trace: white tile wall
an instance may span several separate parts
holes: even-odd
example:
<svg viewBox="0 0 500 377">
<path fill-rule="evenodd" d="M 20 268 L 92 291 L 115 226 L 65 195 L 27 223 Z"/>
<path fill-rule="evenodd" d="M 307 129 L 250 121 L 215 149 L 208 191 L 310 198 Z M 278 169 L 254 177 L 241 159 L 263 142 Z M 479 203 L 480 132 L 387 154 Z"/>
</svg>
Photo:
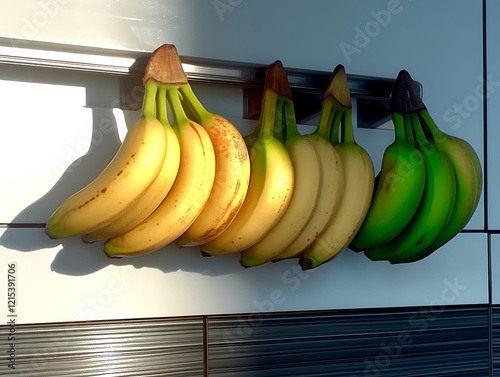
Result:
<svg viewBox="0 0 500 377">
<path fill-rule="evenodd" d="M 163 43 L 175 43 L 181 55 L 253 62 L 266 64 L 280 58 L 285 66 L 329 71 L 341 62 L 349 73 L 395 78 L 400 69 L 407 69 L 424 86 L 424 99 L 432 115 L 446 132 L 467 139 L 483 157 L 483 128 L 482 101 L 476 95 L 482 73 L 482 39 L 481 2 L 460 0 L 427 1 L 314 1 L 288 0 L 232 2 L 231 10 L 220 14 L 211 1 L 185 1 L 145 2 L 142 8 L 135 2 L 87 2 L 88 11 L 78 10 L 73 2 L 54 0 L 51 13 L 37 2 L 15 6 L 8 23 L 0 23 L 0 36 L 10 38 L 31 30 L 33 39 L 96 45 L 149 51 Z M 247 312 L 427 305 L 488 303 L 488 249 L 483 200 L 467 228 L 477 233 L 464 233 L 431 256 L 418 263 L 394 266 L 370 261 L 349 250 L 330 263 L 307 274 L 292 260 L 250 269 L 241 269 L 236 258 L 202 258 L 196 249 L 180 250 L 173 246 L 140 258 L 112 261 L 103 256 L 101 244 L 85 245 L 75 239 L 58 242 L 49 240 L 40 229 L 5 228 L 0 238 L 0 281 L 5 281 L 8 261 L 18 264 L 20 322 L 33 322 Z M 0 114 L 0 160 L 3 176 L 0 191 L 0 223 L 44 223 L 61 200 L 92 179 L 117 150 L 120 135 L 114 109 L 124 92 L 122 78 L 89 74 L 34 70 L 29 68 L 0 66 Z M 230 119 L 245 134 L 255 122 L 243 120 L 240 89 L 199 85 L 194 88 L 209 109 Z M 356 129 L 357 141 L 368 150 L 378 168 L 383 150 L 393 139 L 392 131 Z M 495 147 L 495 106 L 490 104 L 488 113 L 489 169 L 494 169 Z M 498 230 L 499 217 L 494 213 L 496 195 L 489 195 L 489 228 Z M 348 44 L 360 50 L 347 57 L 340 47 Z M 138 112 L 124 112 L 126 124 L 132 124 Z M 358 30 L 373 35 L 363 46 Z M 494 81 L 495 52 L 488 55 Z M 489 179 L 489 190 L 495 192 L 496 178 Z M 457 108 L 467 109 L 458 115 Z M 496 91 L 488 100 L 496 99 Z"/>
</svg>

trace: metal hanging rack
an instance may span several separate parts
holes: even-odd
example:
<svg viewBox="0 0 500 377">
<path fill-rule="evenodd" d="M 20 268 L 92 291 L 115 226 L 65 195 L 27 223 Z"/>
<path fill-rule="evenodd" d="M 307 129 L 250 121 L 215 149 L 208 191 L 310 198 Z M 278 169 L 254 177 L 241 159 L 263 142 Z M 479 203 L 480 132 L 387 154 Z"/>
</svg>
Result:
<svg viewBox="0 0 500 377">
<path fill-rule="evenodd" d="M 45 42 L 0 38 L 0 64 L 10 64 L 55 69 L 72 70 L 105 74 L 134 76 L 141 77 L 152 52 L 109 49 Z M 248 119 L 258 119 L 262 92 L 267 66 L 231 61 L 180 56 L 186 73 L 190 82 L 218 85 L 229 85 L 244 88 L 244 116 Z M 363 128 L 376 128 L 390 121 L 390 96 L 395 79 L 347 74 L 348 83 L 351 95 L 356 105 L 357 117 L 357 126 Z M 297 118 L 298 122 L 305 122 L 318 114 L 321 108 L 321 98 L 331 76 L 331 72 L 289 68 L 285 67 L 294 99 Z M 415 82 L 417 91 L 422 97 L 422 84 Z M 42 54 L 48 51 L 52 54 Z"/>
</svg>

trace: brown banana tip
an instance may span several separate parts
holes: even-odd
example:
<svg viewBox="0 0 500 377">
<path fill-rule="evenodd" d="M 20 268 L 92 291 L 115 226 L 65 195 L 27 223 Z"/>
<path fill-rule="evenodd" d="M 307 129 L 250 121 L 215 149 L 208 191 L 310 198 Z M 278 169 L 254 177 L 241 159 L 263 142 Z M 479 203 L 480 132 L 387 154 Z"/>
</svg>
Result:
<svg viewBox="0 0 500 377">
<path fill-rule="evenodd" d="M 299 263 L 304 271 L 312 268 L 312 264 L 313 264 L 311 259 L 309 258 L 300 258 L 299 261 Z"/>
<path fill-rule="evenodd" d="M 335 68 L 331 76 L 326 90 L 323 95 L 323 100 L 330 96 L 334 98 L 337 101 L 343 106 L 348 108 L 352 107 L 350 92 L 348 85 L 347 76 L 343 65 L 339 64 Z"/>
<path fill-rule="evenodd" d="M 398 75 L 394 83 L 391 95 L 391 101 L 390 103 L 391 111 L 395 112 L 410 113 L 425 109 L 426 107 L 416 90 L 414 81 L 407 70 L 401 70 Z"/>
<path fill-rule="evenodd" d="M 358 248 L 355 246 L 351 244 L 350 246 L 349 244 L 349 249 L 357 253 L 362 252 L 360 251 L 364 251 L 362 249 Z"/>
<path fill-rule="evenodd" d="M 86 244 L 92 244 L 96 242 L 95 240 L 90 240 L 90 241 L 86 239 L 83 237 L 81 237 L 82 242 Z"/>
<path fill-rule="evenodd" d="M 108 254 L 105 250 L 104 253 L 105 254 L 107 258 L 112 259 L 121 259 L 124 257 L 119 256 L 115 256 Z"/>
<path fill-rule="evenodd" d="M 204 257 L 209 257 L 213 256 L 211 254 L 206 252 L 202 250 L 200 250 L 201 255 Z"/>
<path fill-rule="evenodd" d="M 267 70 L 266 75 L 264 87 L 264 91 L 267 89 L 272 89 L 279 95 L 283 96 L 289 99 L 292 99 L 292 94 L 288 79 L 287 73 L 280 60 L 277 60 L 269 66 Z"/>
<path fill-rule="evenodd" d="M 48 239 L 55 240 L 60 238 L 56 236 L 46 229 L 45 228 L 44 233 L 50 238 Z"/>
<path fill-rule="evenodd" d="M 148 80 L 152 80 L 158 84 L 171 85 L 180 85 L 188 83 L 188 80 L 183 68 L 182 64 L 175 45 L 171 44 L 164 44 L 153 51 L 145 69 L 145 73 L 142 80 L 144 85 Z"/>
</svg>

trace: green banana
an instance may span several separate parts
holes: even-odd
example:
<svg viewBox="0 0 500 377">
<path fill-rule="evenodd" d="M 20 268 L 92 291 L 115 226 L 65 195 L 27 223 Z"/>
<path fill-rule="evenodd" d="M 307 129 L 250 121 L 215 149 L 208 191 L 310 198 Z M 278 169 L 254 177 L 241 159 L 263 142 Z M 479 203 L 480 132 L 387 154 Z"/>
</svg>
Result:
<svg viewBox="0 0 500 377">
<path fill-rule="evenodd" d="M 406 139 L 404 125 L 404 115 L 398 112 L 393 112 L 392 118 L 395 126 L 395 140 L 384 152 L 381 169 L 376 178 L 376 184 L 371 205 L 367 215 L 356 236 L 348 247 L 355 251 L 359 251 L 385 244 L 394 238 L 409 224 L 417 209 L 423 194 L 425 186 L 425 166 L 423 162 L 421 153 L 416 146 L 409 143 Z"/>
<path fill-rule="evenodd" d="M 455 174 L 450 160 L 443 152 L 439 151 L 433 143 L 426 138 L 417 113 L 411 113 L 405 117 L 405 125 L 407 129 L 407 137 L 411 143 L 414 139 L 416 144 L 421 151 L 426 171 L 426 184 L 422 199 L 416 212 L 409 224 L 397 237 L 383 245 L 368 249 L 363 252 L 370 260 L 387 260 L 391 263 L 406 263 L 425 253 L 428 248 L 432 246 L 449 219 L 455 202 L 456 186 Z"/>
<path fill-rule="evenodd" d="M 464 140 L 447 134 L 441 131 L 435 123 L 429 113 L 427 109 L 423 109 L 418 114 L 426 133 L 432 140 L 437 149 L 448 156 L 452 164 L 456 179 L 456 198 L 452 213 L 448 222 L 431 247 L 417 259 L 421 259 L 429 255 L 452 239 L 466 226 L 476 209 L 480 199 L 482 191 L 482 169 L 480 161 L 476 153 L 470 144 Z"/>
</svg>

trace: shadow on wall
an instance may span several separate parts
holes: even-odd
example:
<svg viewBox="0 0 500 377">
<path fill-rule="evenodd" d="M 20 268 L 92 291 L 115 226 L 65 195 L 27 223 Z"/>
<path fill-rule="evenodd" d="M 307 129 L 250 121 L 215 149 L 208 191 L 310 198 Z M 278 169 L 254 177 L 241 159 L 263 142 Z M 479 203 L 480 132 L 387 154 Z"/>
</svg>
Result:
<svg viewBox="0 0 500 377">
<path fill-rule="evenodd" d="M 170 245 L 154 253 L 132 258 L 110 259 L 103 253 L 103 241 L 92 244 L 84 244 L 78 236 L 65 239 L 51 240 L 44 233 L 44 223 L 37 219 L 48 219 L 55 209 L 68 197 L 89 183 L 111 160 L 120 146 L 120 138 L 113 108 L 121 108 L 125 110 L 138 110 L 142 104 L 143 88 L 139 78 L 135 78 L 132 82 L 124 82 L 112 77 L 97 77 L 85 74 L 64 72 L 55 74 L 49 71 L 40 73 L 39 69 L 27 68 L 13 68 L 8 72 L 1 72 L 0 79 L 37 83 L 83 86 L 86 91 L 86 107 L 92 109 L 92 133 L 88 137 L 91 141 L 89 150 L 80 157 L 75 159 L 65 170 L 49 191 L 18 213 L 0 237 L 0 246 L 22 252 L 40 252 L 44 249 L 61 247 L 51 265 L 52 270 L 60 274 L 73 275 L 83 275 L 92 273 L 110 265 L 132 265 L 137 268 L 148 267 L 157 268 L 165 272 L 170 272 L 183 269 L 208 275 L 220 275 L 232 273 L 241 268 L 238 258 L 211 258 L 203 257 L 197 248 L 180 249 L 177 245 Z M 125 111 L 125 123 L 130 126 L 140 114 L 136 111 Z"/>
</svg>

